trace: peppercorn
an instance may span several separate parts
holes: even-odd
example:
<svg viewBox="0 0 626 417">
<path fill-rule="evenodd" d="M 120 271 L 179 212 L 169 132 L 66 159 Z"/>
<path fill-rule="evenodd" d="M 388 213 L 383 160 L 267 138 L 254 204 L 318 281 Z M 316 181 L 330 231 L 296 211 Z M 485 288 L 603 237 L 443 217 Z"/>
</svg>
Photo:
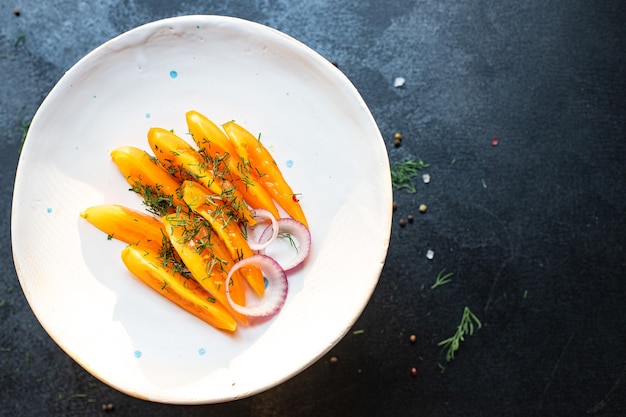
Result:
<svg viewBox="0 0 626 417">
<path fill-rule="evenodd" d="M 416 342 L 416 335 L 411 335 L 409 338 L 410 343 L 413 344 Z"/>
<path fill-rule="evenodd" d="M 416 377 L 417 375 L 417 370 L 414 366 L 412 369 L 411 367 L 410 374 L 412 377 Z"/>
<path fill-rule="evenodd" d="M 394 213 L 397 210 L 398 206 L 397 202 L 394 201 L 392 206 Z"/>
<path fill-rule="evenodd" d="M 406 225 L 406 220 L 403 218 L 399 220 L 399 224 L 402 228 L 403 227 Z"/>
<path fill-rule="evenodd" d="M 401 143 L 402 139 L 402 135 L 400 132 L 396 132 L 393 137 L 394 139 L 394 146 L 399 147 Z"/>
<path fill-rule="evenodd" d="M 414 221 L 414 216 L 412 215 L 408 215 L 407 219 L 409 223 L 413 223 Z"/>
<path fill-rule="evenodd" d="M 333 355 L 330 359 L 330 363 L 334 364 L 338 362 L 338 358 L 334 356 Z"/>
<path fill-rule="evenodd" d="M 20 16 L 21 13 L 19 9 L 18 8 L 14 8 L 13 10 L 13 14 L 16 16 Z"/>
</svg>

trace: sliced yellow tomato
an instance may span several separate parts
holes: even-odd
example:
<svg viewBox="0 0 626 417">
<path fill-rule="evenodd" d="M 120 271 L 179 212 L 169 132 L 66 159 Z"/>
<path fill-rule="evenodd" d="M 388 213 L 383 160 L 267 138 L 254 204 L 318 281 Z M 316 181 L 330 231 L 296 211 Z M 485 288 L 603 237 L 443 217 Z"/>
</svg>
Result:
<svg viewBox="0 0 626 417">
<path fill-rule="evenodd" d="M 234 262 L 216 233 L 208 228 L 201 217 L 184 213 L 168 214 L 162 218 L 166 233 L 176 251 L 196 281 L 212 295 L 236 318 L 243 324 L 247 324 L 249 320 L 244 316 L 235 312 L 229 305 L 225 292 L 225 285 L 230 285 L 231 297 L 245 304 L 245 288 L 239 276 L 234 276 L 232 282 L 226 282 L 227 275 Z"/>
<path fill-rule="evenodd" d="M 163 225 L 161 221 L 145 213 L 119 205 L 98 205 L 90 207 L 81 212 L 80 215 L 96 227 L 112 238 L 158 253 L 161 251 L 163 243 L 164 233 Z"/>
<path fill-rule="evenodd" d="M 224 167 L 224 172 L 251 207 L 264 209 L 270 212 L 276 219 L 280 216 L 271 196 L 265 188 L 250 171 L 251 168 L 248 163 L 240 158 L 235 147 L 224 132 L 213 122 L 204 115 L 192 110 L 186 113 L 187 124 L 193 139 L 200 150 L 210 158 L 221 163 Z"/>
<path fill-rule="evenodd" d="M 122 253 L 122 259 L 128 270 L 136 277 L 150 288 L 178 306 L 209 324 L 219 329 L 234 332 L 237 327 L 237 322 L 227 309 L 193 279 L 185 277 L 167 265 L 163 265 L 162 259 L 158 255 L 136 246 L 126 246 Z"/>
<path fill-rule="evenodd" d="M 223 125 L 224 130 L 236 147 L 237 151 L 242 159 L 250 161 L 251 172 L 285 211 L 293 218 L 299 221 L 308 227 L 308 222 L 299 202 L 297 196 L 284 178 L 282 173 L 271 154 L 260 141 L 246 129 L 232 121 Z"/>
<path fill-rule="evenodd" d="M 240 260 L 251 256 L 255 254 L 250 247 L 239 226 L 236 222 L 232 221 L 232 217 L 229 213 L 227 207 L 207 189 L 201 185 L 190 181 L 183 182 L 183 199 L 192 210 L 208 221 L 224 243 L 229 252 L 233 260 Z M 249 266 L 240 268 L 241 273 L 252 288 L 259 297 L 263 295 L 265 288 L 264 278 L 262 272 L 257 268 L 253 266 Z"/>
</svg>

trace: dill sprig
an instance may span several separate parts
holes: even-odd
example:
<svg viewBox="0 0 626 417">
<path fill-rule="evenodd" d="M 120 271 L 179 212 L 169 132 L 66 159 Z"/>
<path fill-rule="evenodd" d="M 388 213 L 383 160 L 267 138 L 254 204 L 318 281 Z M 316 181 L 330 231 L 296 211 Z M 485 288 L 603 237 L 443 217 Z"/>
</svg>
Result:
<svg viewBox="0 0 626 417">
<path fill-rule="evenodd" d="M 299 252 L 299 248 L 295 241 L 293 237 L 290 233 L 279 233 L 278 236 L 279 238 L 283 238 L 288 240 L 292 248 L 293 248 L 297 251 L 295 252 Z"/>
<path fill-rule="evenodd" d="M 446 355 L 446 359 L 448 362 L 454 359 L 454 354 L 459 348 L 461 343 L 466 335 L 472 335 L 474 331 L 474 322 L 478 329 L 482 327 L 481 322 L 471 310 L 466 306 L 464 309 L 461 321 L 457 328 L 456 333 L 451 337 L 445 340 L 441 341 L 438 345 L 443 347 L 443 349 L 447 349 Z"/>
<path fill-rule="evenodd" d="M 451 282 L 451 278 L 454 274 L 450 272 L 450 273 L 445 274 L 445 269 L 442 269 L 438 274 L 436 277 L 435 282 L 431 287 L 431 289 L 435 289 L 439 286 L 444 285 L 450 282 Z"/>
<path fill-rule="evenodd" d="M 420 159 L 416 160 L 409 160 L 396 163 L 391 166 L 391 172 L 392 186 L 399 190 L 405 189 L 411 193 L 415 193 L 416 189 L 412 180 L 418 175 L 418 171 L 429 166 L 430 165 L 425 163 Z"/>
</svg>

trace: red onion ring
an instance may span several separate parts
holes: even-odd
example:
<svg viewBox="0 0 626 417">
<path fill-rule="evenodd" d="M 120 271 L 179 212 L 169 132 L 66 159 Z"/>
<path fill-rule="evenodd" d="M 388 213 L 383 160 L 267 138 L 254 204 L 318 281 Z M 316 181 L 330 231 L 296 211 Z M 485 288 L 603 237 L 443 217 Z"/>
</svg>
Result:
<svg viewBox="0 0 626 417">
<path fill-rule="evenodd" d="M 248 243 L 250 247 L 253 251 L 261 251 L 268 247 L 277 237 L 279 232 L 278 231 L 277 221 L 273 215 L 268 211 L 264 209 L 255 209 L 253 212 L 255 217 L 265 218 L 271 221 L 271 225 L 269 225 L 264 229 L 263 234 L 265 234 L 265 231 L 271 228 L 272 232 L 269 238 L 266 234 L 264 238 L 259 238 L 259 240 L 255 242 L 253 239 L 248 239 Z M 251 232 L 248 228 L 247 233 Z"/>
<path fill-rule="evenodd" d="M 263 318 L 268 318 L 273 316 L 279 312 L 284 304 L 287 296 L 288 288 L 288 283 L 286 273 L 273 258 L 263 255 L 254 255 L 236 262 L 227 275 L 226 282 L 229 283 L 233 274 L 240 268 L 253 265 L 261 269 L 267 282 L 267 286 L 264 294 L 259 303 L 251 306 L 243 306 L 233 301 L 230 294 L 229 285 L 226 285 L 226 294 L 227 300 L 233 310 L 248 317 Z"/>
<path fill-rule="evenodd" d="M 272 233 L 272 237 L 281 233 L 288 233 L 294 237 L 298 244 L 298 248 L 296 256 L 289 260 L 285 261 L 277 261 L 286 273 L 290 272 L 304 262 L 304 261 L 309 255 L 311 247 L 311 235 L 309 229 L 302 223 L 291 218 L 281 218 L 276 221 L 277 228 L 269 229 L 274 226 L 267 226 L 261 235 L 258 241 L 265 241 L 270 233 Z M 259 253 L 265 255 L 265 248 L 259 250 Z"/>
</svg>

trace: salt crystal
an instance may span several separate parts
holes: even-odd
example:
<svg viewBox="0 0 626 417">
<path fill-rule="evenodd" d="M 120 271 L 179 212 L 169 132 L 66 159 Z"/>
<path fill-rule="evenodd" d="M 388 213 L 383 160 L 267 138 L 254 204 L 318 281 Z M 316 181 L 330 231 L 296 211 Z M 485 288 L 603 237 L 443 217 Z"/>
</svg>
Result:
<svg viewBox="0 0 626 417">
<path fill-rule="evenodd" d="M 405 83 L 405 78 L 401 77 L 396 77 L 394 81 L 394 87 L 399 88 L 397 87 L 402 87 Z"/>
<path fill-rule="evenodd" d="M 433 251 L 429 249 L 426 254 L 427 259 L 432 260 L 434 257 L 434 251 Z"/>
<path fill-rule="evenodd" d="M 428 173 L 424 173 L 426 174 L 423 174 L 422 178 L 424 183 L 427 184 L 430 182 L 430 178 L 431 179 L 429 174 Z"/>
</svg>

